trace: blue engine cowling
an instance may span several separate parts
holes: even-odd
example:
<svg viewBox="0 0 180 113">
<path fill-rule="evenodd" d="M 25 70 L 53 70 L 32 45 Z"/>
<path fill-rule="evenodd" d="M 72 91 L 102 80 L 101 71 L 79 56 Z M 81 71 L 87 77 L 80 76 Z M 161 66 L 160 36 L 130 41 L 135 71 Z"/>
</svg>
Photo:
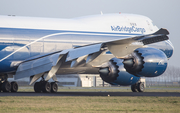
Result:
<svg viewBox="0 0 180 113">
<path fill-rule="evenodd" d="M 130 59 L 125 59 L 123 62 L 124 66 L 126 70 L 126 71 L 136 76 L 141 77 L 155 77 L 160 75 L 164 73 L 167 67 L 167 58 L 165 54 L 160 50 L 153 48 L 137 48 L 132 54 L 132 58 Z"/>
<path fill-rule="evenodd" d="M 101 67 L 99 71 L 100 75 L 100 76 L 104 81 L 113 85 L 124 85 L 124 86 L 128 85 L 132 85 L 139 81 L 140 77 L 135 76 L 127 72 L 125 68 L 124 69 L 124 64 L 122 63 L 123 61 L 122 59 L 114 58 L 112 58 L 108 63 L 108 67 L 102 68 Z"/>
</svg>

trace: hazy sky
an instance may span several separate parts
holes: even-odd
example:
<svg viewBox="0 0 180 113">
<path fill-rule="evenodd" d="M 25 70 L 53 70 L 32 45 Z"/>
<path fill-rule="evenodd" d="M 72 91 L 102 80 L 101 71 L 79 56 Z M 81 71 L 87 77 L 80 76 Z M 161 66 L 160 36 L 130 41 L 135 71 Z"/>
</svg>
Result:
<svg viewBox="0 0 180 113">
<path fill-rule="evenodd" d="M 119 12 L 124 13 L 128 13 L 139 14 L 147 16 L 153 20 L 154 24 L 155 24 L 160 28 L 164 28 L 168 29 L 170 33 L 169 37 L 175 48 L 174 54 L 172 58 L 170 59 L 169 64 L 175 66 L 180 67 L 180 39 L 178 33 L 180 33 L 180 0 L 0 0 L 0 15 L 12 15 L 23 16 L 44 17 L 65 18 L 69 18 L 88 15 L 100 14 L 101 10 L 104 14 L 109 13 L 117 13 Z"/>
</svg>

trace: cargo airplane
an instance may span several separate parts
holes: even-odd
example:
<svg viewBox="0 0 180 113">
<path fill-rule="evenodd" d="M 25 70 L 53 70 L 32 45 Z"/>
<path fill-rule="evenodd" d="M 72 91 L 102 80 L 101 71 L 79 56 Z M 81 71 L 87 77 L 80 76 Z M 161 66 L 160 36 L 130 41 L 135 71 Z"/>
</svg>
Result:
<svg viewBox="0 0 180 113">
<path fill-rule="evenodd" d="M 18 16 L 0 16 L 0 90 L 3 92 L 17 92 L 18 88 L 17 81 L 9 82 L 8 78 L 20 79 L 26 77 L 30 78 L 30 85 L 34 84 L 34 92 L 57 92 L 58 88 L 56 75 L 77 74 L 99 74 L 103 81 L 113 85 L 117 85 L 126 86 L 130 85 L 133 92 L 144 92 L 144 86 L 140 79 L 142 77 L 156 77 L 164 73 L 167 67 L 169 58 L 172 56 L 174 48 L 167 35 L 169 34 L 168 30 L 162 28 L 158 29 L 157 26 L 152 23 L 152 20 L 145 16 L 132 14 L 125 14 L 110 14 L 94 15 L 75 18 L 70 19 L 48 18 L 22 17 Z M 47 82 L 52 78 L 54 82 Z"/>
</svg>

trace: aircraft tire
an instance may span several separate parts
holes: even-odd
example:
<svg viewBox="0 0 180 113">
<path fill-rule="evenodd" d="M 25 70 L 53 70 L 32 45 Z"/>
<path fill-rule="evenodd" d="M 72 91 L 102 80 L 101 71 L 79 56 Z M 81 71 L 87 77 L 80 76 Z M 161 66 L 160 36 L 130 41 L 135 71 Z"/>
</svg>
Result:
<svg viewBox="0 0 180 113">
<path fill-rule="evenodd" d="M 52 92 L 51 91 L 51 84 L 49 82 L 45 81 L 42 83 L 42 87 L 41 87 L 43 92 L 46 93 Z"/>
<path fill-rule="evenodd" d="M 144 84 L 145 83 L 140 82 L 139 84 L 138 82 L 137 89 L 139 92 L 144 92 L 145 89 Z"/>
<path fill-rule="evenodd" d="M 51 82 L 51 91 L 52 93 L 56 93 L 58 90 L 58 84 L 55 82 Z"/>
<path fill-rule="evenodd" d="M 18 86 L 17 82 L 13 81 L 12 83 L 11 81 L 11 92 L 17 92 L 18 90 Z"/>
<path fill-rule="evenodd" d="M 1 87 L 3 92 L 10 92 L 11 90 L 11 85 L 8 81 L 4 81 L 6 82 L 2 83 Z"/>
<path fill-rule="evenodd" d="M 41 91 L 41 83 L 40 82 L 36 82 L 34 85 L 34 90 L 36 93 L 40 93 Z"/>
<path fill-rule="evenodd" d="M 138 92 L 137 88 L 137 84 L 133 84 L 135 85 L 131 85 L 131 88 L 132 92 Z"/>
</svg>

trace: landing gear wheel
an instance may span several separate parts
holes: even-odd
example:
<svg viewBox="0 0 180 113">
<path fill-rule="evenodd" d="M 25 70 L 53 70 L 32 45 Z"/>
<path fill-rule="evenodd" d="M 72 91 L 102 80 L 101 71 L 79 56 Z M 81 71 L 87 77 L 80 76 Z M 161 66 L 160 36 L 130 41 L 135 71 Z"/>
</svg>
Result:
<svg viewBox="0 0 180 113">
<path fill-rule="evenodd" d="M 140 82 L 139 84 L 138 82 L 137 89 L 139 92 L 144 92 L 145 89 L 144 84 L 145 83 Z"/>
<path fill-rule="evenodd" d="M 56 91 L 57 93 L 58 87 L 58 86 L 56 82 L 51 82 L 51 92 L 55 93 Z"/>
<path fill-rule="evenodd" d="M 49 82 L 45 81 L 42 83 L 42 91 L 46 93 L 52 92 L 51 91 L 51 84 Z"/>
<path fill-rule="evenodd" d="M 34 90 L 36 93 L 40 93 L 42 91 L 41 88 L 42 87 L 40 82 L 36 82 L 34 85 Z"/>
<path fill-rule="evenodd" d="M 11 84 L 7 81 L 6 80 L 3 84 L 2 82 L 1 88 L 3 92 L 10 92 L 11 88 Z"/>
<path fill-rule="evenodd" d="M 18 86 L 17 82 L 13 81 L 12 83 L 11 81 L 11 92 L 17 92 L 18 90 Z"/>
<path fill-rule="evenodd" d="M 135 85 L 131 85 L 131 88 L 132 92 L 138 92 L 137 88 L 137 84 L 133 84 Z"/>
</svg>

